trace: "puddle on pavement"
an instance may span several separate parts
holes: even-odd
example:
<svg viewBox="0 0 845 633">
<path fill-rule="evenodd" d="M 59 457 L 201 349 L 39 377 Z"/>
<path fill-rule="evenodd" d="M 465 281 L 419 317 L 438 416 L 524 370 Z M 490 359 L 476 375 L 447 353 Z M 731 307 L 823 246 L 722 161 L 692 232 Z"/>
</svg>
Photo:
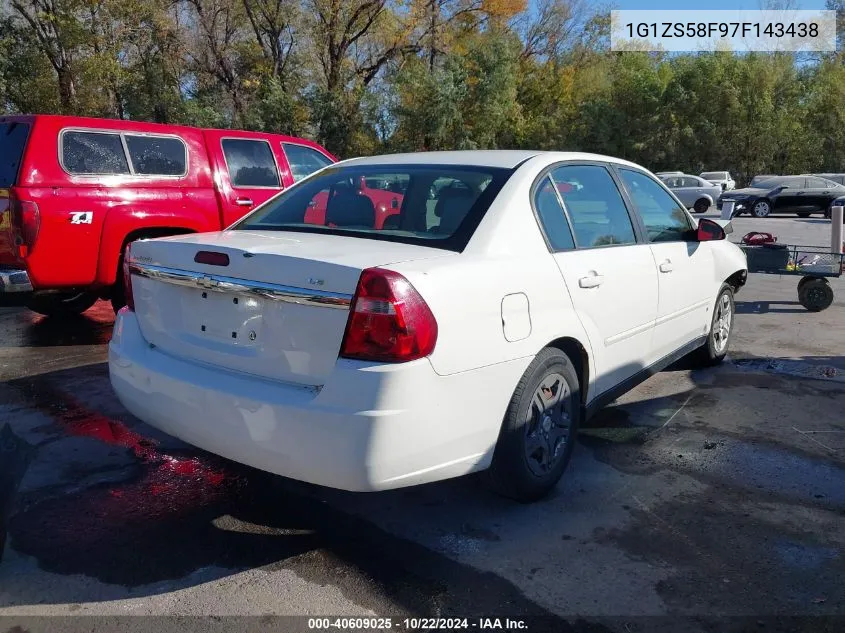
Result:
<svg viewBox="0 0 845 633">
<path fill-rule="evenodd" d="M 743 491 L 716 485 L 698 494 L 689 494 L 650 504 L 635 504 L 631 509 L 631 520 L 623 527 L 598 530 L 594 536 L 598 542 L 618 546 L 640 560 L 671 566 L 672 574 L 657 584 L 656 589 L 669 608 L 677 612 L 706 609 L 714 616 L 732 614 L 788 615 L 840 613 L 845 603 L 845 586 L 841 581 L 845 568 L 845 558 L 841 554 L 842 536 L 837 512 L 767 502 L 762 504 Z M 790 630 L 764 627 L 758 630 Z"/>
<path fill-rule="evenodd" d="M 114 314 L 111 304 L 106 301 L 98 301 L 93 307 L 80 315 L 57 318 L 44 316 L 28 310 L 23 309 L 2 316 L 2 323 L 5 335 L 0 343 L 1 347 L 45 347 L 107 344 L 111 338 Z"/>
<path fill-rule="evenodd" d="M 650 474 L 660 470 L 681 472 L 702 480 L 809 504 L 845 508 L 845 467 L 835 460 L 815 457 L 780 446 L 726 435 L 721 433 L 688 426 L 663 427 L 660 423 L 671 418 L 681 405 L 679 401 L 674 408 L 662 409 L 651 414 L 657 420 L 655 425 L 634 425 L 625 410 L 614 407 L 598 413 L 578 434 L 579 442 L 592 450 L 595 458 L 627 474 Z M 700 405 L 697 394 L 694 403 L 696 407 Z M 829 457 L 835 457 L 835 451 L 831 451 Z"/>
<path fill-rule="evenodd" d="M 742 370 L 771 373 L 794 377 L 845 383 L 845 371 L 832 365 L 825 365 L 796 360 L 776 358 L 736 359 L 732 363 L 735 367 Z"/>
</svg>

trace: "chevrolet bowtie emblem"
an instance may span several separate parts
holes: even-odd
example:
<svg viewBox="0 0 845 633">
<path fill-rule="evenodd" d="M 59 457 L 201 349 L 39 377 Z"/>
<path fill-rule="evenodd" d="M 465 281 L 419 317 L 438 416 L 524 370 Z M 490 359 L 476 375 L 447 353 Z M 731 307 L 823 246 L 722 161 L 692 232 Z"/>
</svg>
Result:
<svg viewBox="0 0 845 633">
<path fill-rule="evenodd" d="M 211 289 L 219 286 L 219 282 L 211 277 L 209 276 L 204 276 L 197 279 L 197 284 L 201 287 L 208 289 Z"/>
</svg>

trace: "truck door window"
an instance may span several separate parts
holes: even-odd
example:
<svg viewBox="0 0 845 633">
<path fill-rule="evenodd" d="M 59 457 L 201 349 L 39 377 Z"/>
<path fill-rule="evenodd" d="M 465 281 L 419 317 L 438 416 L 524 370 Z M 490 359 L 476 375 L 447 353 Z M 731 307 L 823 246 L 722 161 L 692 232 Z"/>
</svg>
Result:
<svg viewBox="0 0 845 633">
<path fill-rule="evenodd" d="M 239 139 L 222 139 L 222 147 L 230 178 L 233 187 L 257 187 L 280 188 L 280 179 L 274 156 L 268 142 L 261 140 Z"/>
<path fill-rule="evenodd" d="M 175 176 L 182 176 L 186 174 L 187 158 L 186 147 L 180 139 L 173 137 L 138 135 L 125 134 L 125 138 L 134 173 L 142 175 Z"/>
<path fill-rule="evenodd" d="M 62 133 L 60 160 L 61 164 L 68 173 L 76 175 L 100 175 L 131 174 L 120 135 L 109 133 L 69 130 Z"/>
<path fill-rule="evenodd" d="M 318 151 L 306 146 L 292 143 L 282 143 L 283 150 L 287 158 L 293 178 L 297 181 L 318 170 L 333 163 L 330 159 Z"/>
</svg>

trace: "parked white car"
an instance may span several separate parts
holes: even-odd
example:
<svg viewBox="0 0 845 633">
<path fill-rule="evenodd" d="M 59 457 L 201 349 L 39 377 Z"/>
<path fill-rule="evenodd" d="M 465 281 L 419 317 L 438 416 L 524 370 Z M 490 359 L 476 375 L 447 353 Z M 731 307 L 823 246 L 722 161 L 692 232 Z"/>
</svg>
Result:
<svg viewBox="0 0 845 633">
<path fill-rule="evenodd" d="M 702 172 L 699 177 L 713 184 L 721 187 L 723 191 L 729 191 L 735 188 L 736 184 L 729 172 L 725 171 L 717 171 L 715 172 Z"/>
<path fill-rule="evenodd" d="M 636 164 L 592 154 L 518 151 L 479 151 L 408 154 L 353 159 L 325 168 L 276 196 L 226 231 L 133 242 L 125 260 L 128 306 L 118 314 L 109 351 L 111 383 L 125 408 L 149 424 L 204 449 L 263 470 L 321 485 L 355 491 L 384 490 L 488 470 L 488 478 L 502 493 L 524 501 L 541 498 L 556 484 L 570 460 L 579 424 L 592 412 L 690 351 L 704 364 L 719 363 L 727 352 L 734 321 L 733 295 L 746 281 L 746 259 L 740 249 L 724 239 L 724 227 L 706 218 L 697 222 L 659 180 Z M 374 203 L 355 185 L 372 177 L 405 183 L 399 212 L 376 230 Z M 324 204 L 325 218 L 312 215 Z"/>
</svg>

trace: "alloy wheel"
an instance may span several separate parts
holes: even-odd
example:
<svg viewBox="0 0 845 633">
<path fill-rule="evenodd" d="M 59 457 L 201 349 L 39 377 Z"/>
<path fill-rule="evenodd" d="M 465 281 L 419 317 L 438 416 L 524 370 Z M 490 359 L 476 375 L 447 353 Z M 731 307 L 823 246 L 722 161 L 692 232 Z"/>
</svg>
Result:
<svg viewBox="0 0 845 633">
<path fill-rule="evenodd" d="M 753 212 L 754 216 L 760 218 L 767 217 L 770 212 L 770 206 L 768 202 L 764 201 L 758 201 L 753 208 Z"/>
<path fill-rule="evenodd" d="M 732 318 L 732 308 L 729 295 L 726 293 L 720 297 L 713 326 L 713 347 L 717 355 L 723 354 L 727 348 L 731 330 Z"/>
</svg>

